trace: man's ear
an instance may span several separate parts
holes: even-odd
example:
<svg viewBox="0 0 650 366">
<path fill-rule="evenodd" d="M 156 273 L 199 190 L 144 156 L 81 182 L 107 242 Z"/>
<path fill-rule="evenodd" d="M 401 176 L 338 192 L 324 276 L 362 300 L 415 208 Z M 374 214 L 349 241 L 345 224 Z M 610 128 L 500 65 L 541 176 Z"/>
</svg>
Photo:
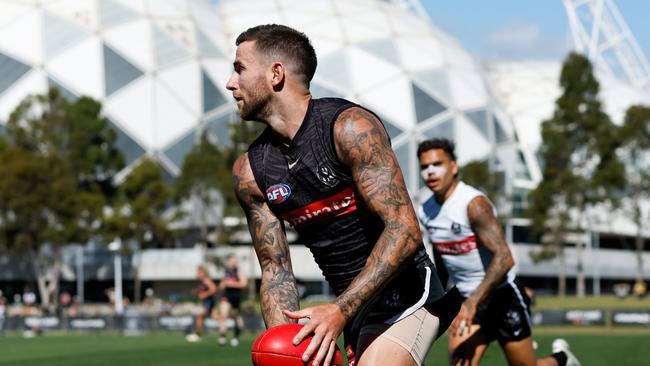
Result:
<svg viewBox="0 0 650 366">
<path fill-rule="evenodd" d="M 280 85 L 284 82 L 286 69 L 282 62 L 274 62 L 271 66 L 270 73 L 271 71 L 271 82 L 273 87 Z"/>
<path fill-rule="evenodd" d="M 452 160 L 451 163 L 451 169 L 454 176 L 457 176 L 458 174 L 459 168 L 457 162 L 458 161 Z"/>
</svg>

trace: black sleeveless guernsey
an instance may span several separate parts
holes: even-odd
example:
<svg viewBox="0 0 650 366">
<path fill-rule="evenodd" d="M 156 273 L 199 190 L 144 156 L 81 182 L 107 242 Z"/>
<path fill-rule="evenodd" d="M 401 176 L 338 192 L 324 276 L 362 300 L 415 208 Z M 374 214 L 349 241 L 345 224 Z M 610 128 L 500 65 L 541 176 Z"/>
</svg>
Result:
<svg viewBox="0 0 650 366">
<path fill-rule="evenodd" d="M 311 99 L 305 118 L 291 143 L 286 144 L 268 127 L 251 145 L 248 152 L 250 164 L 257 183 L 271 210 L 295 229 L 312 253 L 317 264 L 338 297 L 361 271 L 384 227 L 382 221 L 367 209 L 356 191 L 350 170 L 341 163 L 336 154 L 333 137 L 334 122 L 345 109 L 359 106 L 346 100 L 337 98 Z M 383 289 L 379 295 L 359 313 L 354 322 L 357 329 L 365 322 L 381 322 L 392 323 L 412 313 L 420 307 L 431 304 L 443 296 L 444 290 L 437 276 L 434 266 L 422 245 L 413 257 L 407 260 L 399 274 Z M 346 338 L 350 336 L 347 327 Z"/>
</svg>

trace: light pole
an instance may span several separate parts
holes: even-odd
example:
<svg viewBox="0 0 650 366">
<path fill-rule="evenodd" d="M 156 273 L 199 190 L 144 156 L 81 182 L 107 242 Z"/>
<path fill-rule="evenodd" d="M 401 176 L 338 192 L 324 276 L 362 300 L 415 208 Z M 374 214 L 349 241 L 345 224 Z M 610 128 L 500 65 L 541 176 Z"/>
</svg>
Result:
<svg viewBox="0 0 650 366">
<path fill-rule="evenodd" d="M 114 253 L 114 284 L 115 292 L 114 296 L 115 306 L 115 310 L 118 315 L 122 315 L 123 311 L 122 281 L 122 258 L 121 254 L 122 242 L 120 238 L 118 237 L 108 245 L 108 250 Z"/>
<path fill-rule="evenodd" d="M 83 245 L 78 245 L 76 252 L 76 266 L 77 288 L 77 295 L 80 304 L 84 304 L 85 297 L 84 290 L 84 260 Z"/>
</svg>

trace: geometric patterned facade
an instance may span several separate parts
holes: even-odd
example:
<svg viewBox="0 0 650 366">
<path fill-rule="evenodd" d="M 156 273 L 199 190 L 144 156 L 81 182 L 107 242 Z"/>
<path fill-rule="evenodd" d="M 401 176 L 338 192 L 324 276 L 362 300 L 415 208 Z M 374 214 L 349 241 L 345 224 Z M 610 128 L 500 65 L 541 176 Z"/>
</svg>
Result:
<svg viewBox="0 0 650 366">
<path fill-rule="evenodd" d="M 453 38 L 432 26 L 428 20 L 379 0 L 313 0 L 307 1 L 221 0 L 217 6 L 220 23 L 226 34 L 229 55 L 235 56 L 234 38 L 243 30 L 251 26 L 266 23 L 282 23 L 299 29 L 310 37 L 318 55 L 318 67 L 310 88 L 314 96 L 340 96 L 365 105 L 381 117 L 390 135 L 410 192 L 417 193 L 421 188 L 416 155 L 417 144 L 423 139 L 436 136 L 449 137 L 456 141 L 459 160 L 461 164 L 474 159 L 489 159 L 506 174 L 506 179 L 510 184 L 522 179 L 524 187 L 530 185 L 529 162 L 534 164 L 534 159 L 524 159 L 512 126 L 505 115 L 496 106 L 479 65 Z"/>
<path fill-rule="evenodd" d="M 224 69 L 231 69 L 231 60 L 226 58 L 217 39 L 218 21 L 210 4 L 204 1 L 157 0 L 98 0 L 14 1 L 0 0 L 0 125 L 4 122 L 20 100 L 29 94 L 42 93 L 52 86 L 57 86 L 70 98 L 87 95 L 103 102 L 103 112 L 118 132 L 118 143 L 129 165 L 145 154 L 155 156 L 171 176 L 178 174 L 183 157 L 195 142 L 196 127 L 204 125 L 220 131 L 225 119 L 231 119 L 232 109 L 228 104 L 223 81 L 215 78 Z"/>
<path fill-rule="evenodd" d="M 439 136 L 452 138 L 456 141 L 460 164 L 475 159 L 488 159 L 505 174 L 508 185 L 530 186 L 533 157 L 522 153 L 512 124 L 496 104 L 480 66 L 453 38 L 431 25 L 428 20 L 381 0 L 222 0 L 215 6 L 203 0 L 61 0 L 56 1 L 0 0 L 0 126 L 23 97 L 31 93 L 41 93 L 51 86 L 57 86 L 69 97 L 88 95 L 103 102 L 103 112 L 119 132 L 118 144 L 130 164 L 121 176 L 143 155 L 155 156 L 171 176 L 178 174 L 183 158 L 195 142 L 198 128 L 206 128 L 223 144 L 229 139 L 228 123 L 236 119 L 235 106 L 225 85 L 231 73 L 235 47 L 234 38 L 247 27 L 265 23 L 283 23 L 305 32 L 312 40 L 320 62 L 311 88 L 314 96 L 341 96 L 369 107 L 382 118 L 391 137 L 410 192 L 417 193 L 421 188 L 416 155 L 417 143 L 425 138 Z"/>
</svg>

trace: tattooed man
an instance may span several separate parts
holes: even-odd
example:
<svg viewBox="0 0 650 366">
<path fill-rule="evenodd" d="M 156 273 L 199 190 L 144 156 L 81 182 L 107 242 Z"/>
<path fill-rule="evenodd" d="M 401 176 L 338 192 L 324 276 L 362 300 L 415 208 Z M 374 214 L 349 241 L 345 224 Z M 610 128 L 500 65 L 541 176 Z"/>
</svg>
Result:
<svg viewBox="0 0 650 366">
<path fill-rule="evenodd" d="M 427 230 L 433 247 L 434 260 L 442 278 L 449 277 L 465 299 L 458 314 L 451 325 L 448 345 L 451 365 L 478 365 L 489 344 L 494 340 L 498 341 L 510 365 L 579 366 L 579 362 L 569 350 L 566 341 L 559 339 L 553 343 L 553 354 L 547 358 L 536 361 L 531 334 L 529 299 L 523 289 L 515 283 L 515 275 L 511 270 L 514 260 L 504 239 L 501 227 L 496 218 L 495 209 L 485 195 L 478 190 L 458 180 L 458 171 L 453 142 L 446 139 L 425 140 L 419 145 L 418 152 L 422 178 L 433 195 L 419 207 L 418 217 Z"/>
<path fill-rule="evenodd" d="M 261 296 L 262 313 L 267 327 L 293 322 L 300 318 L 310 319 L 293 340 L 296 345 L 309 334 L 315 334 L 302 357 L 306 360 L 314 356 L 314 365 L 330 365 L 337 339 L 343 331 L 350 364 L 367 365 L 407 365 L 421 365 L 431 344 L 457 312 L 461 297 L 453 290 L 446 297 L 422 242 L 418 222 L 387 134 L 379 118 L 367 109 L 346 100 L 334 98 L 313 99 L 308 88 L 318 61 L 309 39 L 302 33 L 282 25 L 261 25 L 247 30 L 238 36 L 234 71 L 227 85 L 237 103 L 241 119 L 259 121 L 267 125 L 266 130 L 234 164 L 233 177 L 236 195 L 247 216 L 249 228 L 262 271 Z M 337 297 L 332 303 L 300 310 L 284 224 L 293 226 L 310 250 Z"/>
</svg>

